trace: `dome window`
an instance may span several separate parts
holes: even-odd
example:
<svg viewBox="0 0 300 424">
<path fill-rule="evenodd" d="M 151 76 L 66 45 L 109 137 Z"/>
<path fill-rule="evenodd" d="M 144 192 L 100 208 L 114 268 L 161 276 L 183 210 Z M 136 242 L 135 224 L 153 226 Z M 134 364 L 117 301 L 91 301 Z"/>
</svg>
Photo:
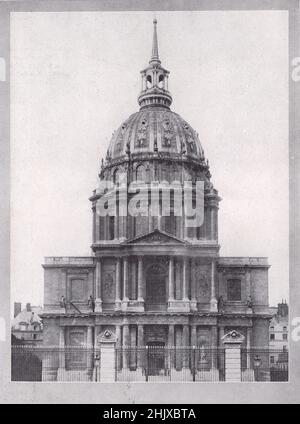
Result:
<svg viewBox="0 0 300 424">
<path fill-rule="evenodd" d="M 163 74 L 160 74 L 158 81 L 159 82 L 158 86 L 159 84 L 159 88 L 164 88 L 164 78 Z"/>
<path fill-rule="evenodd" d="M 147 83 L 147 88 L 151 88 L 152 84 L 152 79 L 150 75 L 148 75 L 146 79 Z"/>
<path fill-rule="evenodd" d="M 141 181 L 145 181 L 146 177 L 146 173 L 144 165 L 139 165 L 136 169 L 136 180 Z"/>
</svg>

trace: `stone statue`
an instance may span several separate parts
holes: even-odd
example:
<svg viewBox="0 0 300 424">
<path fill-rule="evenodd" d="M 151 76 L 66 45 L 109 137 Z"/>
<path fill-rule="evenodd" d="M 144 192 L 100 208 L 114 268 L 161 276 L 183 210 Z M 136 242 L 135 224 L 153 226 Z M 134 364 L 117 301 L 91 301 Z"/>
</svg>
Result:
<svg viewBox="0 0 300 424">
<path fill-rule="evenodd" d="M 202 364 L 207 363 L 206 355 L 204 345 L 202 345 L 200 346 L 200 350 L 199 363 Z"/>
<path fill-rule="evenodd" d="M 63 296 L 61 296 L 60 305 L 61 308 L 66 308 L 66 304 L 65 297 Z"/>
<path fill-rule="evenodd" d="M 95 309 L 95 301 L 92 295 L 91 294 L 88 300 L 88 305 L 92 310 L 94 313 Z"/>
<path fill-rule="evenodd" d="M 224 301 L 222 296 L 221 295 L 218 299 L 218 312 L 224 312 Z"/>
<path fill-rule="evenodd" d="M 252 301 L 252 300 L 251 296 L 248 296 L 247 303 L 247 308 L 252 309 L 252 304 L 253 306 Z"/>
</svg>

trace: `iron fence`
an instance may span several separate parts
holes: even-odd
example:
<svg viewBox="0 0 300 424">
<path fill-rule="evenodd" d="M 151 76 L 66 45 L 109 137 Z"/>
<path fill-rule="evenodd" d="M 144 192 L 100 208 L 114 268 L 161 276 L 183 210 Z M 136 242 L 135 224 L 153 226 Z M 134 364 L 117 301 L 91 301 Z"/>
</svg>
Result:
<svg viewBox="0 0 300 424">
<path fill-rule="evenodd" d="M 11 346 L 11 381 L 88 381 L 96 378 L 95 374 L 97 363 L 97 354 L 100 361 L 100 352 L 92 348 L 77 346 L 66 346 L 65 348 L 53 347 L 22 345 Z"/>
<path fill-rule="evenodd" d="M 117 346 L 115 350 L 115 380 L 119 382 L 135 381 L 148 382 L 221 382 L 226 380 L 226 370 L 225 349 L 221 347 L 216 348 L 204 347 L 172 347 L 149 345 L 150 346 L 127 347 Z M 63 348 L 25 345 L 12 346 L 11 355 L 11 381 L 101 381 L 101 367 L 106 367 L 101 362 L 100 350 L 96 348 L 69 346 Z M 288 381 L 288 351 L 269 349 L 247 349 L 241 348 L 241 381 L 247 382 L 256 381 Z"/>
<path fill-rule="evenodd" d="M 180 382 L 207 381 L 224 381 L 225 377 L 225 352 L 223 348 L 185 347 L 176 347 L 156 346 L 148 345 L 150 346 L 132 347 L 117 347 L 116 352 L 116 381 L 136 381 L 165 382 L 176 381 Z"/>
</svg>

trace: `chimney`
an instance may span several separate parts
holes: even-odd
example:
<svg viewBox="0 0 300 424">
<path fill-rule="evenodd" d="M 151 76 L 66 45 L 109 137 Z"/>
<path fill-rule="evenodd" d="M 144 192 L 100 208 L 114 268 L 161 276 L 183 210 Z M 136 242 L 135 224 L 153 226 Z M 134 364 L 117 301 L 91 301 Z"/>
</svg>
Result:
<svg viewBox="0 0 300 424">
<path fill-rule="evenodd" d="M 281 304 L 280 302 L 278 305 L 278 316 L 285 317 L 289 316 L 288 315 L 288 304 L 283 302 L 283 300 Z"/>
<path fill-rule="evenodd" d="M 28 303 L 26 305 L 26 309 L 29 313 L 31 310 L 31 305 L 32 304 Z"/>
<path fill-rule="evenodd" d="M 21 302 L 14 302 L 14 319 L 21 311 L 21 306 L 22 308 Z"/>
</svg>

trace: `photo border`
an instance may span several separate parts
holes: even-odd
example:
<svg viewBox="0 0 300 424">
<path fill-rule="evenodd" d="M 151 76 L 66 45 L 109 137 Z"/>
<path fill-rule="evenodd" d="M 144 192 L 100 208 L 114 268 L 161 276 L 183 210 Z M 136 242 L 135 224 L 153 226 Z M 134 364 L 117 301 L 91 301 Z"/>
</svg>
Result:
<svg viewBox="0 0 300 424">
<path fill-rule="evenodd" d="M 6 65 L 6 81 L 0 81 L 0 154 L 1 161 L 0 174 L 1 189 L 0 194 L 0 282 L 0 317 L 4 319 L 6 324 L 6 342 L 0 341 L 0 403 L 105 403 L 109 404 L 126 403 L 190 403 L 299 403 L 300 383 L 300 341 L 296 342 L 292 340 L 293 319 L 300 316 L 300 285 L 297 278 L 300 274 L 300 185 L 299 181 L 300 169 L 300 149 L 299 145 L 300 125 L 299 100 L 300 82 L 292 80 L 293 59 L 300 56 L 299 47 L 299 0 L 176 0 L 169 2 L 154 0 L 114 0 L 110 1 L 92 0 L 34 0 L 0 1 L 0 58 L 4 58 Z M 10 382 L 10 375 L 10 239 L 10 52 L 10 12 L 96 11 L 143 11 L 152 11 L 216 11 L 287 10 L 289 14 L 289 230 L 289 318 L 290 322 L 289 345 L 289 383 L 231 383 L 230 385 L 222 383 L 186 383 L 182 384 L 166 383 L 157 387 L 157 383 L 129 383 L 123 384 L 109 383 L 68 383 L 67 390 L 65 384 L 58 383 Z"/>
</svg>

